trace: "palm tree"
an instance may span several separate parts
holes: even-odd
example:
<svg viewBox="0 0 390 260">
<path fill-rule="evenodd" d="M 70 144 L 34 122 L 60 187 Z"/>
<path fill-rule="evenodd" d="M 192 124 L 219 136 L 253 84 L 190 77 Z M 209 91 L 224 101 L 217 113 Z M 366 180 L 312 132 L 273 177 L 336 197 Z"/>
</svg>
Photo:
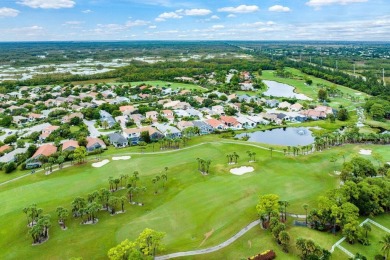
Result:
<svg viewBox="0 0 390 260">
<path fill-rule="evenodd" d="M 308 204 L 304 204 L 303 207 L 306 213 L 305 218 L 306 226 L 307 224 L 307 216 Z"/>
<path fill-rule="evenodd" d="M 115 191 L 119 190 L 118 189 L 118 184 L 120 183 L 120 179 L 116 178 L 118 179 L 114 179 L 115 187 Z"/>
<path fill-rule="evenodd" d="M 121 206 L 121 210 L 123 214 L 124 212 L 124 204 L 127 200 L 127 199 L 125 196 L 121 196 L 120 198 Z"/>
<path fill-rule="evenodd" d="M 134 171 L 132 178 L 131 177 L 132 186 L 136 187 L 137 185 L 136 186 L 138 179 L 139 181 L 139 176 L 138 178 L 139 173 L 138 171 Z"/>
<path fill-rule="evenodd" d="M 113 188 L 114 180 L 112 176 L 111 175 L 108 179 L 109 183 L 109 189 L 110 191 L 114 189 Z"/>
<path fill-rule="evenodd" d="M 165 190 L 165 183 L 167 180 L 168 179 L 167 174 L 163 174 L 162 173 L 161 178 L 163 182 L 163 187 Z"/>
<path fill-rule="evenodd" d="M 155 189 L 155 194 L 157 194 L 157 187 L 156 189 L 157 180 L 158 179 L 154 178 L 152 180 L 153 185 L 154 183 Z"/>
<path fill-rule="evenodd" d="M 385 257 L 386 260 L 389 258 L 390 248 L 390 234 L 386 234 L 379 243 L 383 244 L 382 248 L 381 249 L 382 252 L 384 253 Z"/>
<path fill-rule="evenodd" d="M 247 153 L 249 157 L 249 162 L 252 161 L 252 152 L 251 151 L 247 151 Z"/>
<path fill-rule="evenodd" d="M 62 207 L 57 207 L 56 211 L 58 216 L 59 222 L 63 229 L 67 228 L 66 227 L 65 223 L 65 219 L 68 215 L 68 210 Z"/>
<path fill-rule="evenodd" d="M 237 164 L 237 160 L 239 157 L 239 155 L 235 152 L 233 152 L 233 156 L 235 161 L 235 164 Z"/>
<path fill-rule="evenodd" d="M 209 173 L 209 169 L 211 162 L 211 160 L 207 160 L 205 161 L 206 169 L 206 173 L 208 174 Z"/>
<path fill-rule="evenodd" d="M 371 225 L 370 224 L 366 222 L 366 223 L 363 224 L 362 227 L 365 232 L 366 239 L 368 236 L 368 232 L 372 231 L 371 230 Z"/>
</svg>

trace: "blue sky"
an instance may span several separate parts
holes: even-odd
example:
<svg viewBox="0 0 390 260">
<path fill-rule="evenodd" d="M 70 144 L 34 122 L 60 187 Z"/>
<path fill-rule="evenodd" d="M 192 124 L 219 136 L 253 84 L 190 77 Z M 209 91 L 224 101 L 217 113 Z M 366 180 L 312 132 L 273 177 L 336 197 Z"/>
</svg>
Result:
<svg viewBox="0 0 390 260">
<path fill-rule="evenodd" d="M 75 40 L 365 40 L 369 41 L 378 40 L 390 41 L 390 0 L 263 0 L 253 1 L 229 0 L 225 1 L 215 0 L 185 0 L 181 1 L 167 0 L 0 0 L 0 41 Z"/>
</svg>

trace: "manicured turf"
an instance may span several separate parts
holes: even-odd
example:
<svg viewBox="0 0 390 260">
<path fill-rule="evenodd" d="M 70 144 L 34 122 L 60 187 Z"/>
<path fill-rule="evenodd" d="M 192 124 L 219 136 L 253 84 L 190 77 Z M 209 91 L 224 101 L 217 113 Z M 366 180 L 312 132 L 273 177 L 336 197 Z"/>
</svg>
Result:
<svg viewBox="0 0 390 260">
<path fill-rule="evenodd" d="M 346 146 L 303 157 L 290 158 L 274 151 L 272 159 L 269 151 L 236 144 L 211 143 L 188 149 L 165 154 L 137 154 L 127 161 L 113 161 L 101 168 L 92 168 L 90 164 L 72 167 L 49 175 L 36 174 L 0 187 L 0 200 L 2 204 L 0 215 L 0 237 L 0 259 L 20 259 L 28 257 L 30 259 L 67 259 L 80 256 L 86 259 L 104 259 L 108 249 L 126 238 L 133 239 L 146 227 L 166 232 L 166 253 L 197 249 L 204 238 L 204 234 L 214 229 L 214 233 L 201 247 L 205 248 L 218 244 L 232 236 L 243 227 L 257 218 L 255 207 L 259 194 L 274 193 L 279 194 L 281 199 L 288 200 L 291 204 L 287 211 L 299 213 L 303 213 L 302 204 L 314 205 L 316 198 L 325 191 L 337 186 L 337 178 L 331 173 L 335 166 L 328 161 L 331 156 L 343 150 L 352 156 L 360 146 Z M 56 223 L 55 210 L 56 206 L 64 206 L 70 209 L 71 201 L 77 196 L 84 196 L 93 191 L 108 186 L 108 176 L 118 176 L 124 173 L 132 174 L 136 170 L 140 172 L 140 184 L 148 186 L 148 191 L 136 199 L 146 203 L 143 207 L 126 205 L 127 213 L 111 217 L 107 212 L 99 212 L 99 222 L 93 226 L 79 225 L 80 220 L 68 220 L 69 229 L 63 232 Z M 31 237 L 27 234 L 26 219 L 22 209 L 32 203 L 37 203 L 45 212 L 52 215 L 52 225 L 49 241 L 39 246 L 31 246 Z M 235 176 L 228 173 L 229 169 L 237 166 L 227 166 L 226 155 L 236 151 L 240 156 L 238 166 L 253 165 L 256 172 L 240 176 Z M 164 167 L 168 167 L 168 184 L 165 190 L 160 186 L 158 195 L 153 194 L 152 178 L 164 172 Z M 196 157 L 212 160 L 210 176 L 202 176 L 197 170 Z M 235 250 L 245 250 L 241 246 L 226 248 L 227 255 L 240 256 L 245 254 L 234 253 Z M 249 164 L 246 150 L 256 151 L 257 162 Z M 362 146 L 377 151 L 384 151 L 383 156 L 388 156 L 390 152 L 383 146 Z M 252 251 L 253 253 L 270 248 L 264 246 Z M 132 148 L 115 151 L 127 153 Z M 124 194 L 121 190 L 117 195 Z M 342 165 L 338 160 L 337 165 Z"/>
<path fill-rule="evenodd" d="M 143 84 L 154 86 L 165 87 L 169 87 L 173 89 L 180 89 L 178 88 L 192 90 L 194 89 L 202 91 L 206 91 L 208 89 L 206 89 L 194 84 L 181 83 L 169 82 L 157 80 L 158 81 L 149 81 L 131 82 L 132 87 L 133 86 L 135 86 Z"/>
</svg>

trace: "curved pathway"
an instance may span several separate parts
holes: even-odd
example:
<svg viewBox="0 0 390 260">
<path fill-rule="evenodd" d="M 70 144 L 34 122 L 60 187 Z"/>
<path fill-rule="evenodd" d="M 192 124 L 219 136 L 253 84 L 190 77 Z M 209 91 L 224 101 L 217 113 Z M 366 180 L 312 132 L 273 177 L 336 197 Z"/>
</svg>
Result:
<svg viewBox="0 0 390 260">
<path fill-rule="evenodd" d="M 233 236 L 227 240 L 216 246 L 211 247 L 203 249 L 196 250 L 183 252 L 179 252 L 166 255 L 160 256 L 155 257 L 155 260 L 163 260 L 180 257 L 198 255 L 211 253 L 219 250 L 228 246 L 234 242 L 254 227 L 261 224 L 260 220 L 257 220 L 252 222 L 237 233 Z M 293 213 L 287 213 L 287 215 L 292 217 L 295 218 L 300 218 L 302 219 L 306 217 L 306 215 L 301 215 Z"/>
<path fill-rule="evenodd" d="M 174 258 L 178 257 L 189 256 L 204 254 L 205 254 L 217 251 L 230 245 L 231 244 L 250 230 L 254 227 L 260 224 L 260 220 L 256 220 L 251 223 L 242 229 L 236 234 L 229 239 L 216 246 L 204 249 L 197 250 L 184 252 L 179 252 L 166 255 L 162 256 L 159 256 L 155 257 L 155 260 L 162 260 Z"/>
</svg>

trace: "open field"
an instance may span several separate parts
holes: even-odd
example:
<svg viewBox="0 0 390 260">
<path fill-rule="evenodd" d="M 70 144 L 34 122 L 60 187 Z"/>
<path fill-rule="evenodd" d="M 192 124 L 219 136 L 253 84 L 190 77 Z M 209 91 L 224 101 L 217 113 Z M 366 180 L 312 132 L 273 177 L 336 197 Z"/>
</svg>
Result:
<svg viewBox="0 0 390 260">
<path fill-rule="evenodd" d="M 131 82 L 132 87 L 133 86 L 135 86 L 143 84 L 154 86 L 165 87 L 169 87 L 173 89 L 180 89 L 178 88 L 191 90 L 195 89 L 200 91 L 204 91 L 208 89 L 206 89 L 194 84 L 181 83 L 169 82 L 157 80 L 158 81 L 149 81 Z"/>
<path fill-rule="evenodd" d="M 165 245 L 168 253 L 199 248 L 205 234 L 214 228 L 214 233 L 200 248 L 206 248 L 224 241 L 250 222 L 257 218 L 255 207 L 259 194 L 274 193 L 279 194 L 282 199 L 288 199 L 291 204 L 289 212 L 303 213 L 302 204 L 314 205 L 317 197 L 325 191 L 337 186 L 337 178 L 331 173 L 335 167 L 327 159 L 343 150 L 350 152 L 350 157 L 359 151 L 359 146 L 350 146 L 340 147 L 308 156 L 293 158 L 274 152 L 271 159 L 269 151 L 237 144 L 226 144 L 217 142 L 163 154 L 134 154 L 129 161 L 113 161 L 101 168 L 93 168 L 88 164 L 67 168 L 47 176 L 42 173 L 35 174 L 0 187 L 0 199 L 3 203 L 0 224 L 2 233 L 0 258 L 19 259 L 27 255 L 32 259 L 66 259 L 80 255 L 86 259 L 104 259 L 108 249 L 126 238 L 133 239 L 146 227 L 166 232 Z M 80 219 L 68 221 L 69 229 L 63 232 L 56 223 L 55 209 L 58 205 L 70 208 L 71 201 L 77 196 L 84 196 L 93 191 L 108 186 L 108 176 L 116 177 L 123 173 L 131 174 L 136 170 L 140 172 L 140 183 L 148 187 L 148 191 L 135 199 L 145 203 L 144 207 L 126 205 L 126 213 L 112 217 L 106 212 L 100 212 L 98 225 L 90 226 L 79 225 Z M 52 227 L 50 231 L 50 240 L 42 245 L 31 247 L 31 238 L 27 233 L 26 220 L 21 208 L 34 202 L 52 216 Z M 241 176 L 235 176 L 228 173 L 231 168 L 248 165 L 246 150 L 251 150 L 257 153 L 257 162 L 249 164 L 255 168 L 255 172 Z M 158 195 L 154 195 L 151 179 L 164 171 L 164 167 L 168 167 L 168 183 L 165 190 L 160 186 Z M 196 159 L 199 155 L 212 160 L 210 176 L 203 176 L 198 172 Z M 241 156 L 238 165 L 226 167 L 226 154 L 236 152 Z M 383 146 L 363 146 L 383 153 L 384 157 L 389 156 L 390 151 Z M 232 246 L 225 249 L 231 253 L 241 247 Z M 124 194 L 124 191 L 119 191 L 114 195 Z M 122 149 L 123 154 L 131 149 Z"/>
</svg>

